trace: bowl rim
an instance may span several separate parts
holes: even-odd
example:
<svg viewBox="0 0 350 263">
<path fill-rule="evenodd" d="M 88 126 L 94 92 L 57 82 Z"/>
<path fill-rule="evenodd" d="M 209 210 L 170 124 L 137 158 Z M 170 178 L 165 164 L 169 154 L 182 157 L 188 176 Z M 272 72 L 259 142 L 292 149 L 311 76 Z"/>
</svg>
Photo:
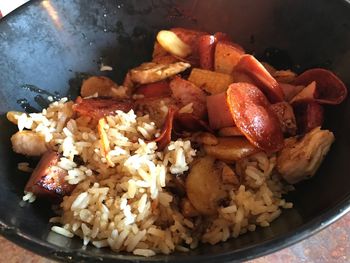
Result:
<svg viewBox="0 0 350 263">
<path fill-rule="evenodd" d="M 19 246 L 35 253 L 41 256 L 52 259 L 56 261 L 68 262 L 93 262 L 100 261 L 109 262 L 136 261 L 149 262 L 164 261 L 164 259 L 168 262 L 200 262 L 229 262 L 241 260 L 249 260 L 273 253 L 280 250 L 295 244 L 316 234 L 332 224 L 348 213 L 350 213 L 350 193 L 341 199 L 338 203 L 331 208 L 325 210 L 316 217 L 297 227 L 294 231 L 290 231 L 255 245 L 248 245 L 246 247 L 221 253 L 216 253 L 212 255 L 186 255 L 186 253 L 168 255 L 159 255 L 155 258 L 146 258 L 129 254 L 120 254 L 112 251 L 107 253 L 95 254 L 87 250 L 75 249 L 66 249 L 32 236 L 26 234 L 0 219 L 0 235 Z M 1 19 L 1 23 L 28 6 L 40 0 L 29 0 L 29 1 Z M 341 2 L 350 8 L 348 0 Z"/>
</svg>

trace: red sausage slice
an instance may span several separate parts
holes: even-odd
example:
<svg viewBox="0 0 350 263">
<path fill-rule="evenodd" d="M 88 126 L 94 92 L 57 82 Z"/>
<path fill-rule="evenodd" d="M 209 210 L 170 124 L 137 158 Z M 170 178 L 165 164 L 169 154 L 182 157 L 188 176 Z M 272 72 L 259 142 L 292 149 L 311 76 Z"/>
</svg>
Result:
<svg viewBox="0 0 350 263">
<path fill-rule="evenodd" d="M 316 87 L 317 91 L 314 98 L 318 103 L 325 104 L 339 104 L 346 98 L 347 94 L 347 89 L 344 83 L 332 72 L 328 70 L 320 68 L 315 68 L 306 71 L 300 75 L 294 80 L 293 85 L 301 85 L 308 86 L 312 81 L 316 81 Z"/>
<path fill-rule="evenodd" d="M 98 98 L 79 99 L 78 98 L 72 109 L 82 115 L 89 116 L 96 120 L 98 120 L 108 115 L 115 115 L 116 110 L 120 110 L 126 112 L 130 111 L 133 107 L 133 103 L 129 100 L 118 100 L 118 99 L 98 97 Z"/>
<path fill-rule="evenodd" d="M 29 192 L 33 192 L 36 196 L 41 197 L 47 197 L 55 199 L 59 199 L 66 195 L 71 193 L 75 186 L 69 184 L 65 180 L 65 176 L 68 175 L 67 171 L 57 166 L 57 164 L 60 159 L 60 156 L 57 152 L 49 151 L 42 156 L 40 161 L 33 172 L 30 178 L 25 187 L 25 190 Z"/>
<path fill-rule="evenodd" d="M 166 81 L 160 81 L 158 82 L 152 83 L 139 86 L 136 91 L 135 94 L 142 95 L 145 97 L 143 98 L 154 98 L 167 97 L 171 96 L 171 91 L 169 85 L 170 84 Z"/>
<path fill-rule="evenodd" d="M 227 97 L 226 92 L 223 92 L 223 93 L 207 96 L 206 100 L 208 113 L 209 125 L 211 129 L 215 130 L 227 127 L 235 126 L 227 101 Z"/>
<path fill-rule="evenodd" d="M 246 83 L 235 83 L 230 85 L 227 91 L 227 100 L 230 107 L 230 110 L 235 123 L 240 130 L 247 138 L 251 143 L 259 148 L 268 152 L 275 152 L 281 149 L 284 143 L 283 136 L 279 121 L 275 113 L 271 110 L 271 106 L 264 94 L 256 86 Z"/>
<path fill-rule="evenodd" d="M 254 56 L 250 55 L 243 55 L 238 63 L 235 68 L 234 71 L 242 72 L 246 74 L 254 80 L 259 88 L 262 90 L 269 99 L 272 104 L 278 102 L 283 101 L 284 95 L 278 83 L 265 68 Z"/>
<path fill-rule="evenodd" d="M 304 134 L 308 132 L 317 127 L 322 126 L 324 118 L 324 111 L 323 106 L 314 101 L 308 101 L 304 100 L 306 101 L 301 101 L 294 103 L 293 104 L 293 108 L 295 115 L 297 123 L 298 131 L 299 134 Z"/>
<path fill-rule="evenodd" d="M 173 127 L 174 118 L 176 111 L 174 108 L 170 107 L 167 114 L 166 119 L 163 125 L 160 136 L 154 140 L 157 144 L 158 150 L 162 150 L 169 144 L 171 140 L 171 136 Z"/>
<path fill-rule="evenodd" d="M 199 56 L 199 64 L 202 69 L 213 70 L 214 66 L 214 57 L 215 49 L 217 41 L 216 37 L 212 35 L 204 35 L 199 38 L 198 46 Z"/>
</svg>

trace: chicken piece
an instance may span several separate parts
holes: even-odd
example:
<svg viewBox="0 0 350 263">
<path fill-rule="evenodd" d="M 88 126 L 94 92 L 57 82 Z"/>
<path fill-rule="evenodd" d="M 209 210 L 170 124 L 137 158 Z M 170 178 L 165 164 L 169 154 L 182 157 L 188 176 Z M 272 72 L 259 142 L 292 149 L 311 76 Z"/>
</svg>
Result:
<svg viewBox="0 0 350 263">
<path fill-rule="evenodd" d="M 25 155 L 30 156 L 40 156 L 48 150 L 45 140 L 44 136 L 38 133 L 31 131 L 18 131 L 18 132 L 14 134 L 11 138 L 12 145 L 14 152 Z"/>
<path fill-rule="evenodd" d="M 25 191 L 34 193 L 35 195 L 41 197 L 47 197 L 55 199 L 60 198 L 71 193 L 74 188 L 74 186 L 65 181 L 65 177 L 69 174 L 67 171 L 57 166 L 60 159 L 60 155 L 56 152 L 51 151 L 47 151 L 42 157 L 40 161 L 33 172 L 30 178 L 25 187 Z"/>
<path fill-rule="evenodd" d="M 150 62 L 148 63 L 142 63 L 139 67 L 135 68 L 130 71 L 130 77 L 133 82 L 141 84 L 146 84 L 156 82 L 167 78 L 175 75 L 182 72 L 192 66 L 188 63 L 182 62 L 178 62 L 170 64 L 159 64 Z"/>
<path fill-rule="evenodd" d="M 272 111 L 274 111 L 278 118 L 282 129 L 282 131 L 285 135 L 289 135 L 292 136 L 296 135 L 297 129 L 296 121 L 293 109 L 290 104 L 284 101 L 285 102 L 281 102 L 273 104 L 271 106 Z"/>
<path fill-rule="evenodd" d="M 327 130 L 322 130 L 318 126 L 300 138 L 296 137 L 289 138 L 285 140 L 285 147 L 278 153 L 277 162 L 277 170 L 287 182 L 293 184 L 305 179 L 312 177 L 316 172 L 330 148 L 330 147 L 334 140 L 334 136 L 333 133 Z"/>
<path fill-rule="evenodd" d="M 207 215 L 212 215 L 217 213 L 217 209 L 219 205 L 220 200 L 222 200 L 226 197 L 226 193 L 223 189 L 223 185 L 221 175 L 221 169 L 217 167 L 216 163 L 214 158 L 207 156 L 198 159 L 194 162 L 189 174 L 186 180 L 186 186 L 187 196 L 189 200 L 194 207 L 200 214 Z"/>
<path fill-rule="evenodd" d="M 170 97 L 166 97 L 162 98 L 151 98 L 139 99 L 135 101 L 136 111 L 137 113 L 148 114 L 149 114 L 150 118 L 154 121 L 157 127 L 160 128 L 162 127 L 165 121 L 168 111 L 169 107 L 177 108 L 176 103 L 174 99 Z"/>
<path fill-rule="evenodd" d="M 170 83 L 170 88 L 172 92 L 172 97 L 177 100 L 182 107 L 192 103 L 193 115 L 194 116 L 200 119 L 205 119 L 207 114 L 206 101 L 206 96 L 205 92 L 194 84 L 186 80 L 179 77 L 175 77 Z"/>
</svg>

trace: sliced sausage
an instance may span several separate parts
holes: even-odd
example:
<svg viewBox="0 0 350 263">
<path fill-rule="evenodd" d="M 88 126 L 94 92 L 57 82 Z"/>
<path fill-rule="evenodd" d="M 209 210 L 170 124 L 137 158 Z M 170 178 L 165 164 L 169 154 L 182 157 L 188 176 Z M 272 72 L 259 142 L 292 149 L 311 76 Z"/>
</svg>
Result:
<svg viewBox="0 0 350 263">
<path fill-rule="evenodd" d="M 332 72 L 328 70 L 320 68 L 315 68 L 306 71 L 297 77 L 293 82 L 294 85 L 301 85 L 308 86 L 312 81 L 316 81 L 316 87 L 317 91 L 315 94 L 315 99 L 318 103 L 325 104 L 339 104 L 346 98 L 347 94 L 347 89 L 344 83 Z"/>
<path fill-rule="evenodd" d="M 40 161 L 33 172 L 30 178 L 25 187 L 25 191 L 31 192 L 40 197 L 47 197 L 55 199 L 59 199 L 66 195 L 70 194 L 74 188 L 74 185 L 70 185 L 65 181 L 65 177 L 68 175 L 67 171 L 57 166 L 60 159 L 60 154 L 56 152 L 52 151 L 47 151 L 42 157 Z"/>
<path fill-rule="evenodd" d="M 258 87 L 262 90 L 272 103 L 283 101 L 284 98 L 283 93 L 278 83 L 265 68 L 254 56 L 250 55 L 243 55 L 236 66 L 234 70 L 240 72 L 248 74 L 256 83 Z"/>
<path fill-rule="evenodd" d="M 279 150 L 283 147 L 283 134 L 276 114 L 271 110 L 271 106 L 264 94 L 256 86 L 246 83 L 235 83 L 230 85 L 227 91 L 227 99 L 232 116 L 236 125 L 252 144 L 268 152 L 275 152 Z"/>
<path fill-rule="evenodd" d="M 133 103 L 129 100 L 118 100 L 118 99 L 98 97 L 99 98 L 78 99 L 73 106 L 73 110 L 81 115 L 89 116 L 96 120 L 98 120 L 103 117 L 110 115 L 115 115 L 116 110 L 120 110 L 124 112 L 127 112 L 133 109 Z"/>
</svg>

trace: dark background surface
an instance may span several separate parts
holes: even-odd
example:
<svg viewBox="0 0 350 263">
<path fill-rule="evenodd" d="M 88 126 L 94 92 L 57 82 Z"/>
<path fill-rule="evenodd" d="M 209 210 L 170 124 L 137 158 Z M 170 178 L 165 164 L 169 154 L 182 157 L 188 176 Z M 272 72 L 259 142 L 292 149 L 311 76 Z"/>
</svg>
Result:
<svg viewBox="0 0 350 263">
<path fill-rule="evenodd" d="M 32 205 L 20 205 L 22 190 L 28 176 L 17 171 L 16 163 L 25 159 L 12 153 L 9 138 L 16 129 L 6 121 L 4 114 L 9 110 L 24 110 L 31 111 L 45 106 L 47 95 L 75 97 L 83 77 L 90 74 L 102 74 L 99 70 L 101 63 L 111 65 L 115 70 L 104 74 L 120 82 L 127 69 L 149 59 L 155 33 L 160 29 L 176 25 L 213 32 L 220 31 L 228 33 L 249 52 L 279 68 L 291 68 L 299 72 L 307 68 L 319 66 L 331 69 L 350 85 L 350 10 L 345 1 L 312 0 L 308 1 L 297 0 L 199 1 L 117 1 L 56 0 L 52 1 L 34 1 L 24 6 L 0 22 L 0 127 L 0 159 L 4 161 L 0 169 L 0 231 L 8 238 L 47 256 L 64 260 L 68 258 L 96 260 L 103 257 L 132 260 L 133 256 L 110 254 L 105 250 L 92 249 L 88 251 L 81 250 L 81 240 L 64 238 L 49 232 L 50 227 L 47 223 L 50 213 L 49 204 L 39 201 Z M 316 177 L 297 186 L 297 190 L 289 195 L 287 199 L 294 202 L 296 208 L 284 211 L 282 216 L 273 223 L 272 227 L 258 230 L 217 246 L 203 246 L 187 255 L 181 254 L 166 257 L 158 256 L 151 259 L 182 260 L 213 260 L 219 255 L 224 259 L 250 258 L 290 244 L 324 226 L 349 209 L 350 197 L 349 155 L 350 141 L 350 104 L 348 100 L 340 106 L 326 108 L 328 117 L 325 126 L 331 128 L 336 136 L 336 141 Z"/>
</svg>

